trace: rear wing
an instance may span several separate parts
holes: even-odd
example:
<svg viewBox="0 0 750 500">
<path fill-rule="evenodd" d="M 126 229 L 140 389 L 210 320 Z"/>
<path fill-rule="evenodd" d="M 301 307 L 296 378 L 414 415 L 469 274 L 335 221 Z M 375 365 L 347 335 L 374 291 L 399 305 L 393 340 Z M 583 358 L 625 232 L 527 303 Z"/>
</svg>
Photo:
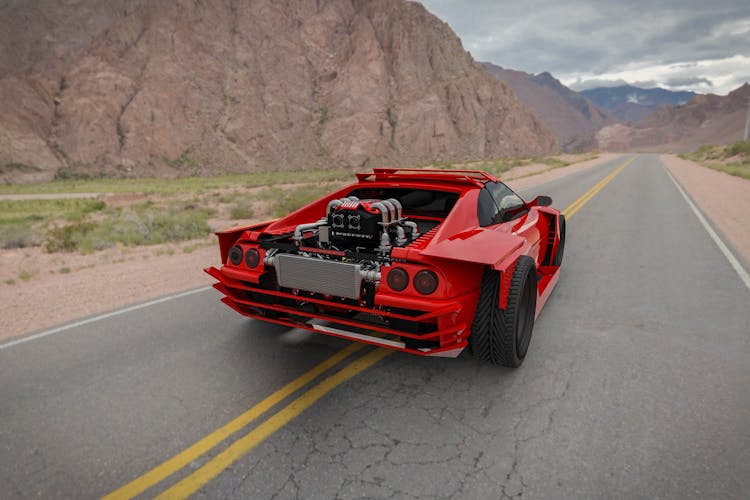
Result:
<svg viewBox="0 0 750 500">
<path fill-rule="evenodd" d="M 452 170 L 430 169 L 406 168 L 376 168 L 370 173 L 357 173 L 356 176 L 359 182 L 372 178 L 377 181 L 390 180 L 423 180 L 456 182 L 482 186 L 487 181 L 498 182 L 497 178 L 486 172 L 477 170 Z"/>
</svg>

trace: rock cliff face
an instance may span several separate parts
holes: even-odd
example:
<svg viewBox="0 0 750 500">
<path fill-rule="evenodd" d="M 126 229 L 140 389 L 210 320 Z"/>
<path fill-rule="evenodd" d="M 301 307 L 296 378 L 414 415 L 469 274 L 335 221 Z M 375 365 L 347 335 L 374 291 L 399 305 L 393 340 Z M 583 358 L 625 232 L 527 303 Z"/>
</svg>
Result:
<svg viewBox="0 0 750 500">
<path fill-rule="evenodd" d="M 597 148 L 594 133 L 604 126 L 616 121 L 605 114 L 586 98 L 565 86 L 547 72 L 534 75 L 520 71 L 508 69 L 489 63 L 483 63 L 484 67 L 492 74 L 509 85 L 520 101 L 531 109 L 555 134 L 564 150 L 573 152 Z"/>
<path fill-rule="evenodd" d="M 101 175 L 175 175 L 331 166 L 403 165 L 435 161 L 550 153 L 559 147 L 552 133 L 518 102 L 506 85 L 490 76 L 471 58 L 450 28 L 418 4 L 401 0 L 260 0 L 82 1 L 17 0 L 0 7 L 0 168 L 6 179 L 52 177 L 55 173 Z"/>
<path fill-rule="evenodd" d="M 628 151 L 632 150 L 678 152 L 689 152 L 702 145 L 713 144 L 727 144 L 741 140 L 744 130 L 748 102 L 750 98 L 750 84 L 746 83 L 725 96 L 706 94 L 695 95 L 688 103 L 678 106 L 662 106 L 652 113 L 643 123 L 636 125 L 614 125 L 603 128 L 597 134 L 597 138 L 602 148 L 614 151 Z"/>
</svg>

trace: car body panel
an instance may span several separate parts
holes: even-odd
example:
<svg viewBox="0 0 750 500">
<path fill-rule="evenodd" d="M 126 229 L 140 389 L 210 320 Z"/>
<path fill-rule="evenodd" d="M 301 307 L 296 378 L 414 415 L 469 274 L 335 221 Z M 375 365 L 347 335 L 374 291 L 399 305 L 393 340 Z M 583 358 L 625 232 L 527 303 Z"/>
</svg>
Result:
<svg viewBox="0 0 750 500">
<path fill-rule="evenodd" d="M 467 346 L 484 270 L 488 267 L 500 273 L 499 308 L 505 308 L 515 263 L 521 255 L 527 255 L 536 261 L 538 278 L 536 316 L 540 313 L 559 278 L 559 267 L 550 265 L 558 241 L 559 212 L 551 207 L 530 205 L 524 214 L 513 220 L 481 227 L 477 213 L 477 200 L 485 182 L 497 182 L 496 178 L 484 172 L 376 169 L 373 173 L 357 174 L 358 182 L 340 189 L 277 220 L 218 232 L 222 266 L 205 269 L 218 282 L 213 286 L 225 295 L 222 301 L 240 314 L 265 321 L 421 355 L 456 356 Z M 329 215 L 340 208 L 330 208 L 354 193 L 407 193 L 396 201 L 404 201 L 403 216 L 381 224 L 381 234 L 397 229 L 398 235 L 412 227 L 428 227 L 400 245 L 389 239 L 390 247 L 367 248 L 353 244 L 339 248 L 326 242 L 322 235 L 331 231 Z M 355 268 L 362 272 L 361 295 L 356 299 L 326 295 L 315 281 L 300 278 L 301 290 L 281 287 L 277 275 L 288 260 L 274 257 L 285 253 L 298 255 L 293 261 L 311 269 L 340 269 L 347 274 Z M 433 205 L 445 204 L 438 212 L 422 211 L 420 207 L 433 207 L 429 203 L 408 207 L 408 200 L 418 200 L 423 192 L 436 194 Z M 424 271 L 438 280 L 432 292 L 425 294 L 417 289 L 417 276 Z M 402 290 L 391 289 L 390 276 L 398 268 L 409 277 Z M 251 252 L 258 255 L 259 262 L 253 269 L 243 260 Z M 245 256 L 237 262 L 231 262 L 232 252 Z M 318 266 L 321 259 L 335 264 Z"/>
</svg>

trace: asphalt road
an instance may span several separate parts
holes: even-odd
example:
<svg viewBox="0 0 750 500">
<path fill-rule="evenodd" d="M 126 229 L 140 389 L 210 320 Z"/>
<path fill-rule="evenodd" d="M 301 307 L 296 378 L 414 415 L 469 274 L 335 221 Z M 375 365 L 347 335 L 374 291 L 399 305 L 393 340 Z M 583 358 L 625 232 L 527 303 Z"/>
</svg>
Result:
<svg viewBox="0 0 750 500">
<path fill-rule="evenodd" d="M 308 395 L 309 384 L 203 454 L 190 458 L 186 465 L 141 494 L 152 497 L 214 465 L 215 458 L 246 436 L 262 435 L 248 452 L 216 470 L 195 496 L 214 498 L 332 498 L 336 497 L 567 498 L 636 497 L 667 498 L 747 498 L 750 493 L 750 293 L 702 227 L 655 156 L 639 155 L 570 218 L 562 277 L 535 326 L 529 354 L 521 369 L 512 370 L 479 364 L 468 354 L 457 359 L 421 358 L 395 353 L 319 396 L 304 412 L 299 405 L 277 413 L 295 397 Z M 92 498 L 110 493 L 161 464 L 263 400 L 267 396 L 349 345 L 339 340 L 243 319 L 218 302 L 218 293 L 208 290 L 93 322 L 0 350 L 0 498 Z M 630 157 L 621 157 L 601 166 L 572 174 L 522 194 L 550 194 L 560 209 L 570 205 Z M 288 416 L 276 432 L 265 432 L 272 415 Z M 337 366 L 342 368 L 373 351 L 366 347 Z"/>
</svg>

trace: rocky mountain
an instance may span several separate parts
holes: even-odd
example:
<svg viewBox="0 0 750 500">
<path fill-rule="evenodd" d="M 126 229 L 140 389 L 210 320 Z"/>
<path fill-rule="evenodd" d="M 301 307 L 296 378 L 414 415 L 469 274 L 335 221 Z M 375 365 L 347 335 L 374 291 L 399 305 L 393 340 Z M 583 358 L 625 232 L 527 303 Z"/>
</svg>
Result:
<svg viewBox="0 0 750 500">
<path fill-rule="evenodd" d="M 719 96 L 711 94 L 698 94 L 687 103 L 677 106 L 661 106 L 640 124 L 621 124 L 605 127 L 597 133 L 597 138 L 602 148 L 614 151 L 627 151 L 631 150 L 685 152 L 691 151 L 702 145 L 711 144 L 728 144 L 741 140 L 744 130 L 748 103 L 750 99 L 750 84 L 746 83 L 725 96 Z"/>
<path fill-rule="evenodd" d="M 533 75 L 525 72 L 508 69 L 486 62 L 482 65 L 492 74 L 509 85 L 520 101 L 531 109 L 555 134 L 565 151 L 577 151 L 596 148 L 594 133 L 604 126 L 616 121 L 605 114 L 586 98 L 565 86 L 548 72 Z"/>
<path fill-rule="evenodd" d="M 509 87 L 493 78 L 467 53 L 451 28 L 417 3 L 400 0 L 301 0 L 240 2 L 236 0 L 109 0 L 10 0 L 0 4 L 0 172 L 5 180 L 38 179 L 61 175 L 177 175 L 333 166 L 403 165 L 436 161 L 551 153 L 560 147 L 552 133 L 516 99 Z"/>
<path fill-rule="evenodd" d="M 680 105 L 686 103 L 696 95 L 693 91 L 674 91 L 658 88 L 645 89 L 629 85 L 613 87 L 602 87 L 583 90 L 579 92 L 600 108 L 608 112 L 620 121 L 638 123 L 642 121 L 660 106 L 665 105 Z"/>
</svg>

